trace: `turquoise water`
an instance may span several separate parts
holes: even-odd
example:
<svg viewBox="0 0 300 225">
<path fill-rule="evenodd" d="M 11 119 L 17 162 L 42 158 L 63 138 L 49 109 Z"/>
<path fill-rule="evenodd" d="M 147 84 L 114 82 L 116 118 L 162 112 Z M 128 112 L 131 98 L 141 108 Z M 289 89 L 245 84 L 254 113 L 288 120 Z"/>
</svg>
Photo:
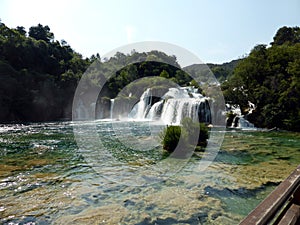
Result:
<svg viewBox="0 0 300 225">
<path fill-rule="evenodd" d="M 0 223 L 5 224 L 237 224 L 247 214 L 296 168 L 300 161 L 300 134 L 288 132 L 234 131 L 226 131 L 222 146 L 215 159 L 206 170 L 199 170 L 198 166 L 203 153 L 198 152 L 182 165 L 180 159 L 174 159 L 178 166 L 171 174 L 155 177 L 162 167 L 161 163 L 169 156 L 161 149 L 157 136 L 162 126 L 145 122 L 106 122 L 98 121 L 95 130 L 98 140 L 90 140 L 83 131 L 79 138 L 85 139 L 78 145 L 78 128 L 76 124 L 68 123 L 51 123 L 20 125 L 0 125 Z M 139 178 L 150 181 L 139 186 Z M 136 179 L 137 185 L 133 184 Z"/>
</svg>

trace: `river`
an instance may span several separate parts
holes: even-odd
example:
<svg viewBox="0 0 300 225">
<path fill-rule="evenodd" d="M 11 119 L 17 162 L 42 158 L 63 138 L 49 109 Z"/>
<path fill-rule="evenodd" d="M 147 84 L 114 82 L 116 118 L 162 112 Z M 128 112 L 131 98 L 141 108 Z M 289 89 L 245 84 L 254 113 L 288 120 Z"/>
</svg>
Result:
<svg viewBox="0 0 300 225">
<path fill-rule="evenodd" d="M 198 152 L 168 177 L 163 176 L 155 178 L 147 175 L 166 158 L 166 154 L 150 131 L 155 132 L 160 126 L 154 124 L 149 132 L 149 123 L 98 121 L 96 125 L 97 134 L 102 143 L 96 149 L 102 153 L 97 155 L 93 150 L 93 142 L 86 141 L 86 145 L 79 145 L 73 130 L 79 125 L 69 122 L 0 125 L 0 223 L 5 224 L 143 224 L 237 224 L 284 179 L 296 168 L 300 161 L 300 134 L 289 132 L 274 132 L 231 130 L 226 131 L 222 145 L 214 159 L 204 171 L 197 169 L 203 153 Z M 137 178 L 148 176 L 150 182 L 141 184 Z M 122 131 L 122 127 L 127 127 L 131 124 L 131 134 Z M 137 184 L 132 183 L 136 179 Z M 134 150 L 130 149 L 134 145 Z"/>
</svg>

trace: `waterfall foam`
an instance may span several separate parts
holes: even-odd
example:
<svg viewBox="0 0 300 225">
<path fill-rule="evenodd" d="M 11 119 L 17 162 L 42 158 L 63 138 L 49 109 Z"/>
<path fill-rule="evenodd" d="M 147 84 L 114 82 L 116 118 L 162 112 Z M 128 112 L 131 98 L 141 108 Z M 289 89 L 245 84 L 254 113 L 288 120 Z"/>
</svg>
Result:
<svg viewBox="0 0 300 225">
<path fill-rule="evenodd" d="M 164 100 L 159 100 L 161 101 L 157 102 L 151 107 L 147 116 L 147 119 L 154 120 L 158 120 L 161 116 L 162 111 L 164 103 Z"/>
<path fill-rule="evenodd" d="M 181 120 L 186 117 L 189 117 L 196 121 L 211 123 L 211 114 L 209 105 L 208 101 L 209 99 L 196 92 L 192 89 L 188 88 L 170 88 L 168 92 L 164 94 L 158 102 L 152 102 L 151 89 L 147 89 L 142 95 L 139 102 L 137 103 L 129 114 L 130 117 L 135 120 L 143 120 L 147 119 L 152 120 L 160 120 L 166 124 L 180 124 Z"/>
<path fill-rule="evenodd" d="M 152 100 L 151 91 L 151 90 L 149 87 L 142 95 L 140 98 L 139 102 L 137 103 L 129 114 L 129 117 L 133 118 L 131 119 L 140 120 L 145 119 L 150 109 Z"/>
<path fill-rule="evenodd" d="M 247 129 L 253 129 L 255 128 L 254 124 L 253 124 L 244 118 L 244 115 L 242 115 L 241 110 L 239 105 L 233 105 L 227 104 L 226 107 L 227 107 L 227 111 L 230 112 L 236 116 L 232 119 L 232 123 L 228 125 L 226 125 L 230 128 Z M 252 105 L 251 106 L 249 101 L 249 112 L 247 115 L 251 114 L 253 109 L 251 108 L 255 108 L 254 104 L 252 103 L 251 103 Z"/>
<path fill-rule="evenodd" d="M 110 119 L 113 119 L 113 115 L 114 103 L 115 99 L 110 99 L 110 105 L 111 103 L 110 108 Z"/>
</svg>

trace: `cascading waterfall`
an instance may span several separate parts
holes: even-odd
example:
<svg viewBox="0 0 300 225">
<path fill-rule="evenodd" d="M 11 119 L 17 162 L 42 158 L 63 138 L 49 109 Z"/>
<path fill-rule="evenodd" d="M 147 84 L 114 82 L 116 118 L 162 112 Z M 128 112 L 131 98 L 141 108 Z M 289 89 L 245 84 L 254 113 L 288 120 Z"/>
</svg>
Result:
<svg viewBox="0 0 300 225">
<path fill-rule="evenodd" d="M 251 123 L 242 116 L 240 116 L 238 121 L 238 128 L 255 128 L 254 124 Z"/>
<path fill-rule="evenodd" d="M 129 114 L 132 119 L 139 120 L 143 120 L 147 119 L 152 120 L 160 120 L 167 124 L 180 124 L 181 120 L 186 117 L 189 117 L 196 121 L 211 123 L 211 115 L 210 108 L 208 102 L 208 98 L 202 96 L 201 94 L 192 92 L 190 87 L 186 88 L 170 88 L 168 92 L 163 96 L 162 96 L 160 101 L 154 103 L 152 102 L 151 89 L 147 89 L 142 95 L 139 102 L 135 106 Z"/>
<path fill-rule="evenodd" d="M 150 108 L 149 113 L 148 113 L 146 118 L 152 120 L 158 120 L 161 116 L 162 111 L 164 104 L 164 100 L 159 100 L 161 101 L 157 102 Z"/>
<path fill-rule="evenodd" d="M 149 87 L 143 94 L 142 99 L 141 97 L 142 102 L 141 100 L 142 107 L 141 107 L 139 108 L 138 113 L 138 118 L 145 118 L 147 114 L 150 109 L 152 100 L 151 91 L 151 90 Z M 141 111 L 140 109 L 141 108 Z"/>
<path fill-rule="evenodd" d="M 146 116 L 150 109 L 151 105 L 152 96 L 151 95 L 151 90 L 149 87 L 142 95 L 140 98 L 140 101 L 137 103 L 129 114 L 129 118 L 130 117 L 133 119 L 140 120 L 145 119 Z"/>
<path fill-rule="evenodd" d="M 202 122 L 210 123 L 211 121 L 210 111 L 208 103 L 207 98 L 183 98 L 179 99 L 168 99 L 166 104 L 164 105 L 161 116 L 161 120 L 165 122 L 167 124 L 180 124 L 181 120 L 186 117 L 192 118 L 194 121 L 198 120 Z"/>
<path fill-rule="evenodd" d="M 226 107 L 227 107 L 227 111 L 232 113 L 236 116 L 232 119 L 232 123 L 228 125 L 226 125 L 230 128 L 248 129 L 250 129 L 255 128 L 254 124 L 253 124 L 244 118 L 244 115 L 242 115 L 241 110 L 239 105 L 234 106 L 229 104 L 227 104 Z M 251 114 L 254 109 L 255 109 L 255 105 L 253 103 L 249 102 L 249 112 L 247 115 Z"/>
<path fill-rule="evenodd" d="M 115 99 L 110 99 L 110 105 L 111 103 L 110 108 L 110 119 L 113 119 L 113 115 L 114 103 Z"/>
</svg>

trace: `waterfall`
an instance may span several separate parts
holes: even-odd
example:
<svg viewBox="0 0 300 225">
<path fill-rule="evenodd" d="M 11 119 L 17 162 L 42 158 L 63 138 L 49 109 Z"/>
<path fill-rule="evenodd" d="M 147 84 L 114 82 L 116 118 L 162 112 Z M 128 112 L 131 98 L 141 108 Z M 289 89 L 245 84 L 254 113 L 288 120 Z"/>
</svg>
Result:
<svg viewBox="0 0 300 225">
<path fill-rule="evenodd" d="M 161 101 L 157 102 L 150 108 L 149 113 L 148 113 L 146 118 L 152 120 L 156 120 L 160 118 L 161 116 L 162 111 L 163 107 L 164 100 L 159 100 Z"/>
<path fill-rule="evenodd" d="M 158 102 L 152 102 L 151 90 L 150 88 L 145 91 L 140 98 L 139 102 L 134 106 L 132 110 L 129 114 L 129 117 L 136 120 L 143 120 L 147 119 L 152 120 L 160 120 L 166 124 L 180 124 L 181 120 L 186 117 L 189 117 L 196 121 L 211 123 L 211 115 L 210 108 L 208 102 L 208 98 L 204 97 L 200 94 L 194 91 L 194 89 L 192 93 L 188 86 L 188 88 L 170 88 L 169 91 L 162 96 Z"/>
<path fill-rule="evenodd" d="M 240 117 L 239 120 L 238 127 L 241 128 L 253 128 L 255 127 L 254 124 L 251 123 L 243 117 Z"/>
<path fill-rule="evenodd" d="M 179 99 L 168 99 L 166 103 L 163 108 L 161 116 L 161 120 L 167 124 L 180 124 L 181 120 L 186 117 L 188 117 L 194 120 L 195 121 L 199 121 L 209 123 L 211 122 L 211 118 L 209 106 L 207 100 L 207 98 L 183 98 Z"/>
<path fill-rule="evenodd" d="M 115 99 L 110 99 L 110 104 L 111 102 L 110 109 L 110 119 L 113 119 L 113 115 L 114 103 Z"/>
<path fill-rule="evenodd" d="M 133 118 L 134 119 L 139 119 L 137 120 L 145 119 L 150 109 L 151 105 L 151 99 L 152 101 L 151 94 L 151 90 L 149 87 L 142 95 L 140 98 L 140 101 L 136 104 L 132 110 L 133 111 L 129 113 L 129 117 Z"/>
<path fill-rule="evenodd" d="M 243 115 L 239 115 L 235 116 L 230 127 L 231 128 L 247 129 L 248 128 L 255 128 L 254 124 L 252 124 L 252 123 L 245 119 Z"/>
<path fill-rule="evenodd" d="M 255 128 L 254 124 L 245 119 L 244 115 L 242 115 L 241 110 L 239 105 L 233 105 L 227 104 L 226 107 L 227 107 L 227 111 L 230 112 L 234 115 L 235 115 L 233 119 L 232 120 L 231 125 L 229 121 L 229 123 L 227 126 L 230 128 L 247 129 L 251 129 Z M 253 103 L 249 102 L 249 112 L 246 116 L 252 113 L 252 112 L 255 108 L 255 106 Z"/>
<path fill-rule="evenodd" d="M 79 101 L 78 106 L 76 108 L 76 115 L 78 120 L 84 120 L 88 118 L 89 114 L 87 107 L 84 105 L 83 101 Z"/>
</svg>

